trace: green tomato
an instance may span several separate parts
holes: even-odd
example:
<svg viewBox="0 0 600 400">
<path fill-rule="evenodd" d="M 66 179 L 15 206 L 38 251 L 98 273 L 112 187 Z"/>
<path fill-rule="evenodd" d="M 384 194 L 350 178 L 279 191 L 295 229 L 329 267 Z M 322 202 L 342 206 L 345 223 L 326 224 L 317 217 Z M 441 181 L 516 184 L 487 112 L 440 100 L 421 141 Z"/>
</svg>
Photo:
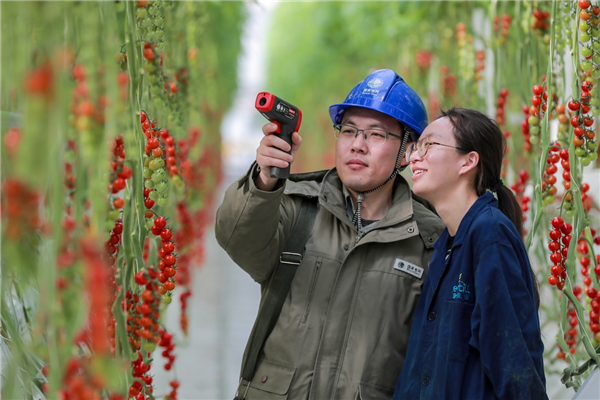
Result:
<svg viewBox="0 0 600 400">
<path fill-rule="evenodd" d="M 159 164 L 159 168 L 162 168 L 165 164 L 165 160 L 161 158 L 159 158 L 156 160 Z M 166 173 L 166 171 L 163 172 Z"/>
<path fill-rule="evenodd" d="M 141 20 L 144 20 L 148 17 L 148 13 L 145 7 L 143 8 L 138 8 L 137 13 L 137 18 Z"/>
<path fill-rule="evenodd" d="M 156 160 L 154 159 L 149 162 L 149 168 L 153 171 L 155 171 L 160 168 L 159 162 Z"/>
<path fill-rule="evenodd" d="M 156 190 L 152 190 L 149 194 L 148 197 L 153 200 L 156 201 L 160 196 L 160 195 Z"/>
<path fill-rule="evenodd" d="M 143 177 L 145 178 L 149 178 L 151 177 L 153 173 L 151 169 L 149 167 L 145 167 L 143 170 Z"/>
<path fill-rule="evenodd" d="M 170 296 L 166 294 L 161 297 L 161 302 L 165 304 L 170 304 L 172 300 Z"/>
<path fill-rule="evenodd" d="M 149 189 L 153 189 L 155 186 L 155 182 L 150 179 L 148 180 L 146 180 L 144 184 L 145 188 Z"/>
<path fill-rule="evenodd" d="M 588 149 L 593 151 L 594 149 L 595 151 L 598 146 L 598 142 L 594 140 L 588 140 L 588 141 L 586 145 Z"/>
<path fill-rule="evenodd" d="M 149 163 L 149 162 L 153 159 L 147 156 L 145 156 L 144 159 L 144 167 L 148 167 Z"/>
<path fill-rule="evenodd" d="M 582 157 L 581 157 L 580 161 L 583 166 L 589 166 L 591 162 L 591 159 L 586 155 Z"/>
<path fill-rule="evenodd" d="M 163 30 L 159 30 L 155 32 L 157 40 L 158 41 L 162 41 L 164 37 L 164 32 Z M 164 21 L 163 19 L 163 23 L 164 25 Z"/>
<path fill-rule="evenodd" d="M 164 42 L 162 41 L 160 42 L 156 45 L 156 49 L 159 50 L 159 51 L 164 49 Z"/>
<path fill-rule="evenodd" d="M 589 34 L 585 32 L 581 32 L 579 35 L 579 37 L 580 41 L 584 43 L 589 41 L 590 40 L 590 36 Z"/>
<path fill-rule="evenodd" d="M 557 134 L 557 139 L 561 140 L 565 140 L 567 137 L 565 131 L 560 129 L 560 125 L 561 127 L 562 125 L 563 124 L 559 125 L 559 132 Z"/>
<path fill-rule="evenodd" d="M 158 83 L 158 77 L 155 75 L 149 75 L 147 78 L 148 83 L 153 86 L 157 85 Z"/>
<path fill-rule="evenodd" d="M 152 341 L 145 341 L 144 344 L 144 350 L 149 353 L 152 353 L 156 348 L 156 343 L 155 343 Z"/>
<path fill-rule="evenodd" d="M 156 183 L 158 183 L 162 181 L 164 177 L 163 176 L 163 175 L 159 173 L 160 169 L 153 173 L 151 179 Z"/>
<path fill-rule="evenodd" d="M 566 210 L 565 213 L 566 217 L 567 217 L 572 220 L 575 214 L 575 210 L 571 208 L 571 209 Z"/>
<path fill-rule="evenodd" d="M 114 221 L 115 221 L 120 218 L 120 216 L 121 212 L 118 210 L 112 210 L 108 212 L 108 217 L 112 222 L 114 227 Z M 112 230 L 112 227 L 111 228 Z"/>
<path fill-rule="evenodd" d="M 596 39 L 600 37 L 600 29 L 596 28 L 598 27 L 593 27 L 591 33 L 592 33 L 592 37 Z"/>
<path fill-rule="evenodd" d="M 533 135 L 538 135 L 540 132 L 540 127 L 536 125 L 530 127 L 530 133 Z"/>
<path fill-rule="evenodd" d="M 587 57 L 591 56 L 593 52 L 592 48 L 588 46 L 584 46 L 581 50 L 581 54 L 582 56 L 587 58 Z"/>
<path fill-rule="evenodd" d="M 600 104 L 600 100 L 598 98 L 594 97 L 590 100 L 590 105 L 596 107 Z M 597 79 L 599 78 L 595 78 L 593 79 Z"/>
<path fill-rule="evenodd" d="M 598 153 L 594 151 L 593 151 L 589 153 L 588 156 L 592 162 L 596 161 L 598 157 Z"/>
<path fill-rule="evenodd" d="M 154 223 L 153 219 L 146 219 L 146 224 L 145 224 L 147 229 L 151 229 L 154 224 Z"/>
<path fill-rule="evenodd" d="M 146 62 L 145 67 L 144 65 L 144 70 L 149 74 L 153 74 L 156 70 L 156 66 L 151 62 Z"/>
<path fill-rule="evenodd" d="M 161 193 L 165 193 L 168 189 L 168 184 L 165 182 L 161 182 L 157 183 L 156 187 L 155 187 L 157 191 Z"/>
<path fill-rule="evenodd" d="M 583 157 L 585 155 L 586 151 L 583 147 L 576 147 L 575 150 L 575 155 L 578 157 Z"/>
<path fill-rule="evenodd" d="M 568 130 L 568 125 L 566 124 L 559 124 L 559 125 L 558 129 L 560 133 L 566 133 Z"/>
<path fill-rule="evenodd" d="M 152 19 L 148 17 L 149 18 L 142 19 L 140 25 L 146 28 L 153 26 L 152 25 Z"/>
<path fill-rule="evenodd" d="M 150 89 L 151 94 L 154 96 L 160 96 L 163 90 L 162 89 L 160 86 L 152 86 Z"/>
<path fill-rule="evenodd" d="M 529 124 L 535 126 L 537 126 L 539 123 L 539 118 L 537 116 L 531 115 L 528 119 Z"/>
<path fill-rule="evenodd" d="M 588 31 L 590 27 L 589 23 L 585 20 L 581 20 L 579 24 L 579 27 L 580 31 L 584 32 Z"/>
<path fill-rule="evenodd" d="M 592 48 L 596 51 L 600 51 L 600 41 L 594 40 L 592 43 Z M 599 32 L 600 32 L 600 30 L 594 30 L 594 33 Z"/>
<path fill-rule="evenodd" d="M 531 135 L 529 139 L 531 144 L 533 144 L 534 145 L 539 143 L 539 137 L 534 135 Z"/>
<path fill-rule="evenodd" d="M 572 209 L 573 206 L 572 205 L 569 201 L 565 201 L 563 204 L 563 208 L 565 211 L 568 210 Z"/>
<path fill-rule="evenodd" d="M 161 197 L 156 200 L 156 204 L 161 207 L 164 207 L 167 203 L 167 198 L 165 197 Z"/>
<path fill-rule="evenodd" d="M 592 69 L 593 67 L 592 61 L 586 60 L 580 64 L 581 69 L 586 72 Z"/>
<path fill-rule="evenodd" d="M 543 202 L 545 205 L 549 205 L 553 203 L 555 199 L 554 198 L 553 196 L 549 196 L 547 195 L 543 197 Z"/>
</svg>

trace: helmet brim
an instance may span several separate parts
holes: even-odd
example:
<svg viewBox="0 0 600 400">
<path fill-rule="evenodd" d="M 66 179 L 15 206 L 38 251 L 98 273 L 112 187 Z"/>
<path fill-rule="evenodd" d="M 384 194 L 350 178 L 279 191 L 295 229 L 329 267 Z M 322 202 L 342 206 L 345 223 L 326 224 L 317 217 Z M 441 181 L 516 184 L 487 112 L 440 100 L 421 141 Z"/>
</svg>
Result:
<svg viewBox="0 0 600 400">
<path fill-rule="evenodd" d="M 355 103 L 342 103 L 333 105 L 329 107 L 329 112 L 331 120 L 335 124 L 340 124 L 344 113 L 347 109 L 354 107 L 365 108 L 382 113 L 391 117 L 410 128 L 413 134 L 411 139 L 418 140 L 424 129 L 413 117 L 402 111 L 383 102 L 370 99 L 354 99 Z M 400 112 L 402 120 L 397 117 Z"/>
</svg>

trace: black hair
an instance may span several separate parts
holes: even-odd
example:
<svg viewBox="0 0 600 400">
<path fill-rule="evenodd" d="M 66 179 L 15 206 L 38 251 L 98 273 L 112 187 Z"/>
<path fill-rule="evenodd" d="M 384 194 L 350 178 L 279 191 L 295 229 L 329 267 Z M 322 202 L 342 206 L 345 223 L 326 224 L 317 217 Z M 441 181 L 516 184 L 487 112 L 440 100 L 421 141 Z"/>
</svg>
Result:
<svg viewBox="0 0 600 400">
<path fill-rule="evenodd" d="M 521 208 L 513 192 L 501 182 L 502 161 L 506 147 L 506 140 L 497 123 L 486 115 L 476 110 L 454 107 L 440 112 L 440 117 L 448 117 L 453 127 L 453 132 L 459 152 L 466 153 L 474 151 L 480 155 L 474 184 L 475 191 L 479 197 L 489 190 L 496 193 L 498 201 L 498 207 L 512 222 L 521 236 L 523 236 L 523 217 Z M 534 278 L 537 299 L 539 308 L 539 293 L 534 271 L 532 270 Z"/>
</svg>

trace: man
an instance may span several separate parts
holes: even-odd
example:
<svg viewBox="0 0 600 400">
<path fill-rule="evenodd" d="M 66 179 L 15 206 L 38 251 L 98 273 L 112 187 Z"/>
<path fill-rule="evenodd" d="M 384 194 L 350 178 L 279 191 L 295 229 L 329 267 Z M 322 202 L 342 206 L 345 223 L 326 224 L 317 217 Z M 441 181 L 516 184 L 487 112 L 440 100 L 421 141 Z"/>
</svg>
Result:
<svg viewBox="0 0 600 400">
<path fill-rule="evenodd" d="M 405 357 L 410 329 L 434 243 L 444 226 L 427 203 L 414 197 L 406 180 L 397 173 L 408 164 L 403 156 L 407 144 L 417 139 L 427 124 L 427 116 L 421 98 L 392 70 L 381 70 L 373 73 L 351 91 L 344 103 L 329 107 L 337 138 L 335 168 L 331 170 L 291 175 L 287 181 L 269 177 L 270 166 L 285 167 L 292 163 L 302 141 L 297 132 L 293 134 L 291 147 L 274 133 L 276 126 L 268 122 L 263 128 L 264 136 L 257 151 L 256 161 L 245 176 L 230 186 L 217 213 L 216 234 L 219 243 L 236 263 L 264 288 L 272 277 L 296 219 L 303 197 L 318 199 L 319 210 L 302 258 L 275 326 L 263 345 L 252 382 L 241 382 L 237 395 L 249 399 L 352 399 L 391 398 Z"/>
</svg>

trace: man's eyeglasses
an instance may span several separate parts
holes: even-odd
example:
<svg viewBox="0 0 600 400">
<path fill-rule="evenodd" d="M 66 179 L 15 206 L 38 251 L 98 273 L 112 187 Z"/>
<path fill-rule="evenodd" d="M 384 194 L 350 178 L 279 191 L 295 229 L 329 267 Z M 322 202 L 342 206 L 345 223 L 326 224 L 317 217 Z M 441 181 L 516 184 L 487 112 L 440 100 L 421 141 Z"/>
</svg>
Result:
<svg viewBox="0 0 600 400">
<path fill-rule="evenodd" d="M 360 132 L 363 136 L 364 140 L 372 145 L 382 145 L 387 139 L 388 135 L 396 137 L 401 139 L 401 136 L 379 129 L 374 128 L 372 129 L 359 129 L 353 126 L 337 124 L 333 126 L 336 138 L 346 140 L 354 140 Z"/>
<path fill-rule="evenodd" d="M 437 142 L 432 142 L 427 138 L 421 138 L 418 142 L 414 143 L 410 143 L 407 147 L 405 154 L 405 158 L 407 162 L 410 162 L 410 158 L 411 154 L 417 151 L 420 158 L 424 158 L 427 153 L 430 146 L 434 145 L 438 145 L 442 146 L 456 149 L 464 151 L 468 151 L 459 147 L 448 145 Z"/>
</svg>

